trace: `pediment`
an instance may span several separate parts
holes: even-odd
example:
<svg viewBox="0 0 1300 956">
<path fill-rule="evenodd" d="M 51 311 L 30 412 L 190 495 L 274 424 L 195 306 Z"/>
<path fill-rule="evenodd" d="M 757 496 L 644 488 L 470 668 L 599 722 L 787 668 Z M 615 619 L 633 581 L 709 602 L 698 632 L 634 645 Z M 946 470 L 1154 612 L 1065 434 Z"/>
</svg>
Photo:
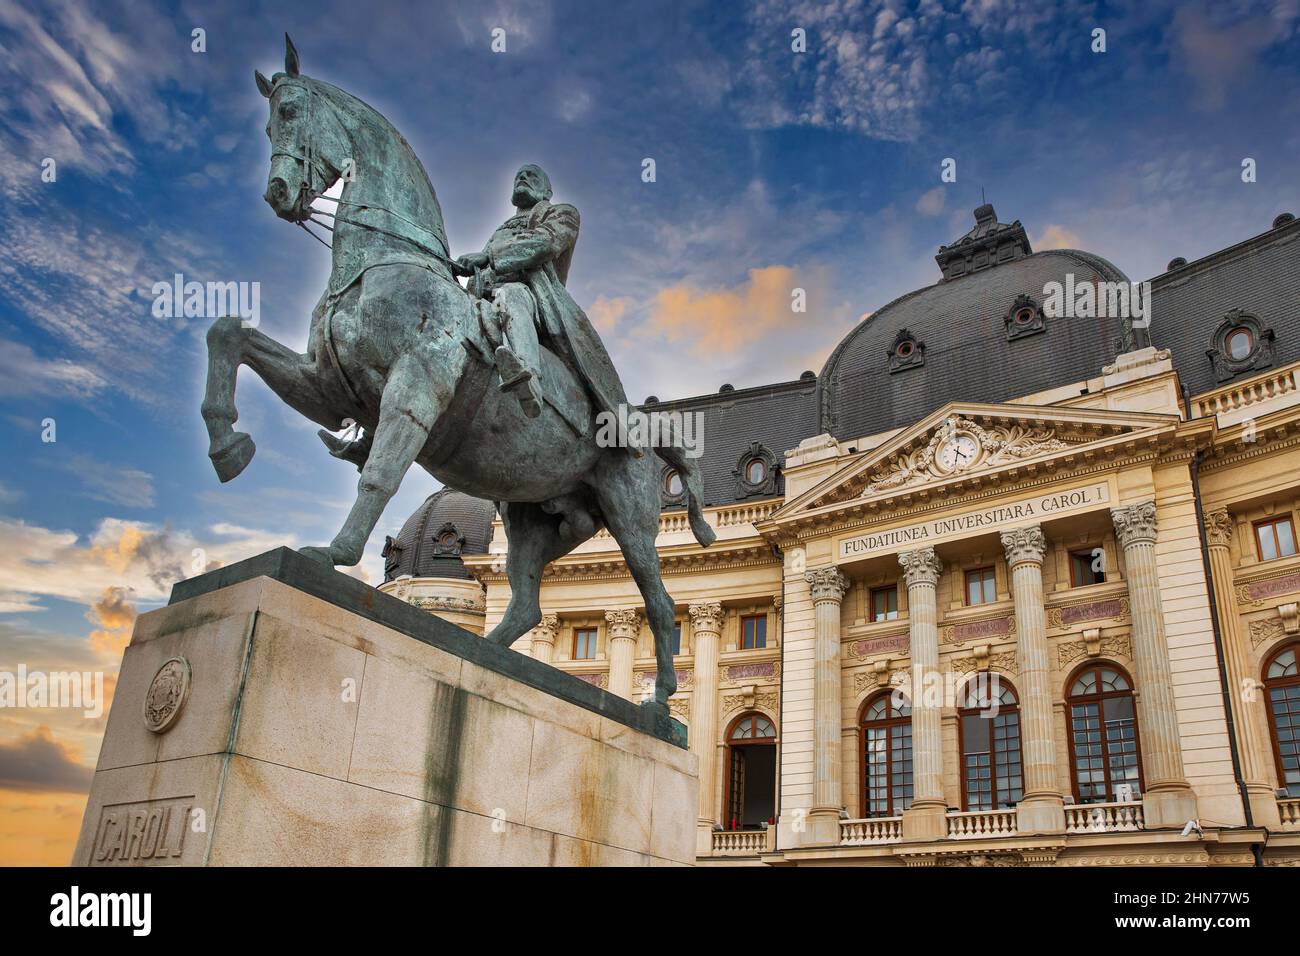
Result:
<svg viewBox="0 0 1300 956">
<path fill-rule="evenodd" d="M 781 508 L 769 521 L 775 522 L 839 505 L 864 501 L 881 502 L 894 497 L 939 494 L 954 487 L 1018 477 L 1024 472 L 1071 467 L 1078 462 L 1094 462 L 1100 456 L 1128 453 L 1173 434 L 1179 419 L 1174 415 L 1009 404 L 1001 405 L 951 403 L 848 464 Z"/>
</svg>

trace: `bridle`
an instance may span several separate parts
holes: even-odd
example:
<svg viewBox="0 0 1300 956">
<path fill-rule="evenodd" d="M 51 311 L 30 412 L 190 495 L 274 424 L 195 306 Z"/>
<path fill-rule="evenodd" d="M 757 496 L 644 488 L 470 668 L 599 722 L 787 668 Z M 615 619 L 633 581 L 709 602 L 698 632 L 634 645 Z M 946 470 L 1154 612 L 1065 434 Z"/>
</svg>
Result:
<svg viewBox="0 0 1300 956">
<path fill-rule="evenodd" d="M 310 84 L 281 79 L 280 85 L 297 87 L 307 93 L 307 101 L 304 127 L 305 131 L 301 155 L 273 147 L 271 158 L 286 157 L 300 164 L 302 171 L 298 198 L 295 204 L 307 213 L 310 220 L 333 233 L 335 227 L 314 217 L 319 214 L 334 219 L 336 225 L 340 222 L 377 232 L 410 244 L 423 253 L 436 259 L 450 269 L 454 279 L 455 267 L 443 240 L 406 216 L 393 210 L 370 203 L 358 203 L 340 198 L 323 197 L 323 193 L 335 181 L 320 161 L 314 142 L 313 106 L 317 93 Z M 422 235 L 417 237 L 385 228 L 377 224 L 315 208 L 311 203 L 319 199 L 360 210 L 358 214 L 373 210 L 401 221 Z M 297 221 L 296 225 L 323 244 L 332 249 L 332 243 L 327 242 L 307 227 L 305 221 Z M 314 188 L 318 176 L 323 187 L 318 194 Z M 326 100 L 325 107 L 333 113 L 333 108 Z M 335 112 L 334 119 L 342 125 Z"/>
</svg>

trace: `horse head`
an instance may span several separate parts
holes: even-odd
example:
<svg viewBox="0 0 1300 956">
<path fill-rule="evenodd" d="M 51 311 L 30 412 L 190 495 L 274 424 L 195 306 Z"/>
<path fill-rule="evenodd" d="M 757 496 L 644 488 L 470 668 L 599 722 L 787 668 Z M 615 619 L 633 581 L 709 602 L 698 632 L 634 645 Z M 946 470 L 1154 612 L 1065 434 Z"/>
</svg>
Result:
<svg viewBox="0 0 1300 956">
<path fill-rule="evenodd" d="M 268 80 L 262 73 L 255 71 L 256 87 L 269 101 L 269 116 L 266 128 L 272 151 L 268 185 L 264 198 L 279 217 L 292 222 L 302 222 L 311 216 L 311 203 L 343 176 L 349 162 L 349 138 L 334 107 L 318 82 L 300 74 L 298 51 L 286 33 L 285 69 Z"/>
</svg>

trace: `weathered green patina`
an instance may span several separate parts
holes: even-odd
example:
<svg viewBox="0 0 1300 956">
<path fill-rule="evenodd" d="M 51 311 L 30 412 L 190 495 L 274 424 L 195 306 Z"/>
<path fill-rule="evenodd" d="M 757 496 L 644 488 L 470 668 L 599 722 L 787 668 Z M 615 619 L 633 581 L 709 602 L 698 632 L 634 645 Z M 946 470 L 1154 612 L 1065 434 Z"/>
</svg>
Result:
<svg viewBox="0 0 1300 956">
<path fill-rule="evenodd" d="M 335 214 L 330 282 L 312 314 L 307 353 L 299 354 L 234 317 L 219 318 L 208 332 L 209 365 L 202 411 L 210 439 L 209 455 L 221 481 L 230 481 L 246 468 L 256 449 L 248 434 L 234 431 L 236 373 L 241 364 L 253 369 L 290 407 L 332 432 L 356 422 L 366 437 L 349 442 L 321 433 L 332 454 L 357 464 L 361 474 L 354 506 L 329 547 L 303 548 L 303 553 L 333 565 L 355 565 L 377 521 L 411 465 L 416 463 L 452 489 L 497 502 L 509 541 L 506 570 L 513 595 L 502 620 L 486 639 L 508 646 L 540 621 L 539 591 L 543 569 L 606 525 L 618 543 L 645 602 L 658 660 L 655 705 L 660 709 L 676 688 L 671 649 L 675 620 L 673 602 L 662 584 L 655 541 L 658 532 L 660 466 L 652 455 L 597 445 L 594 414 L 626 402 L 619 379 L 596 333 L 563 286 L 577 230 L 577 210 L 549 202 L 550 183 L 537 167 L 524 167 L 514 189 L 518 216 L 508 220 L 483 253 L 451 259 L 437 196 L 422 165 L 402 135 L 374 109 L 334 86 L 300 74 L 298 53 L 286 36 L 285 70 L 268 80 L 258 72 L 257 85 L 270 104 L 271 167 L 265 199 L 284 220 L 302 225 L 313 216 L 312 203 L 341 178 L 345 181 Z M 702 516 L 702 481 L 694 461 L 679 447 L 656 447 L 654 452 L 683 477 L 694 536 L 706 547 L 715 537 Z M 473 294 L 458 283 L 456 275 L 477 274 Z"/>
</svg>

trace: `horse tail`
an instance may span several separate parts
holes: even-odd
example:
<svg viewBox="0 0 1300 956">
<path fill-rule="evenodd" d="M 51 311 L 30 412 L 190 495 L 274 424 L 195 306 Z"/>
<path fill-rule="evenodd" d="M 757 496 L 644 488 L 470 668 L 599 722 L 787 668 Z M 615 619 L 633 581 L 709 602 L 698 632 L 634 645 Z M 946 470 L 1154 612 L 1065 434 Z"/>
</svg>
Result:
<svg viewBox="0 0 1300 956">
<path fill-rule="evenodd" d="M 703 511 L 703 480 L 695 459 L 688 457 L 682 447 L 674 441 L 671 445 L 656 447 L 655 452 L 664 461 L 677 470 L 682 479 L 687 501 L 688 518 L 693 535 L 701 546 L 707 548 L 716 540 L 716 534 L 704 518 Z"/>
</svg>

